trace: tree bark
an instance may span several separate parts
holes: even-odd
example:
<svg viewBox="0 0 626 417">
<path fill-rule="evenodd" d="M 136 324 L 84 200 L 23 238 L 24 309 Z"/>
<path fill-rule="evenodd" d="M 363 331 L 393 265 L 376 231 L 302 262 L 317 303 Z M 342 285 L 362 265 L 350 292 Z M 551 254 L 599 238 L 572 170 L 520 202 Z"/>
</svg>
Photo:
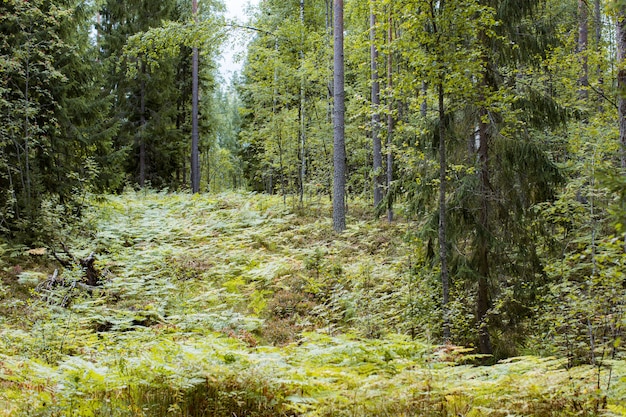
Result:
<svg viewBox="0 0 626 417">
<path fill-rule="evenodd" d="M 380 87 L 378 71 L 378 50 L 376 46 L 376 18 L 372 3 L 370 6 L 370 48 L 371 70 L 371 80 L 372 84 L 371 89 L 372 117 L 371 123 L 372 125 L 371 129 L 373 148 L 373 171 L 374 193 L 374 206 L 376 207 L 381 203 L 383 198 L 382 175 L 382 144 L 379 134 L 379 130 L 381 121 L 380 112 Z"/>
<path fill-rule="evenodd" d="M 587 4 L 587 0 L 578 0 L 579 24 L 577 51 L 579 55 L 582 68 L 582 72 L 579 79 L 579 97 L 582 99 L 587 99 L 588 97 L 589 76 L 588 63 L 588 58 L 587 54 L 588 50 L 588 23 L 589 17 Z"/>
<path fill-rule="evenodd" d="M 305 88 L 304 61 L 304 46 L 305 14 L 304 16 L 305 8 L 305 0 L 300 0 L 300 21 L 302 26 L 301 47 L 300 52 L 299 50 L 301 65 L 300 96 L 300 107 L 299 111 L 300 115 L 301 162 L 300 173 L 300 205 L 303 206 L 304 200 L 304 191 L 306 175 L 306 158 L 307 154 L 306 141 L 305 103 L 306 105 Z"/>
<path fill-rule="evenodd" d="M 193 47 L 192 52 L 193 56 L 192 59 L 192 135 L 191 158 L 191 184 L 193 193 L 199 193 L 200 189 L 200 166 L 199 143 L 199 122 L 198 118 L 199 108 L 199 50 L 197 47 Z M 192 11 L 195 21 L 197 21 L 197 15 L 198 5 L 197 0 L 192 0 Z"/>
<path fill-rule="evenodd" d="M 618 96 L 618 114 L 619 126 L 620 150 L 620 159 L 622 168 L 626 168 L 626 69 L 625 65 L 626 51 L 626 11 L 622 7 L 617 14 L 616 30 L 617 44 L 617 58 L 618 72 L 617 76 Z"/>
<path fill-rule="evenodd" d="M 325 0 L 326 9 L 326 13 L 325 20 L 328 42 L 331 42 L 333 38 L 334 25 L 333 14 L 333 0 Z M 332 123 L 333 115 L 333 106 L 334 88 L 333 81 L 330 76 L 327 81 L 328 97 L 327 113 L 327 117 L 328 123 Z M 329 62 L 329 67 L 332 66 L 333 62 Z M 332 193 L 328 193 L 330 194 L 332 199 Z"/>
<path fill-rule="evenodd" d="M 24 175 L 20 167 L 20 173 L 22 176 L 22 184 L 25 191 L 26 209 L 29 217 L 32 217 L 33 208 L 32 199 L 31 174 L 30 163 L 30 152 L 31 124 L 29 116 L 30 104 L 31 104 L 30 95 L 30 47 L 28 51 L 29 56 L 26 57 L 25 68 L 25 78 L 24 97 L 26 109 L 25 115 L 24 136 Z"/>
<path fill-rule="evenodd" d="M 449 310 L 449 275 L 447 259 L 447 243 L 446 230 L 447 226 L 446 211 L 446 186 L 447 164 L 446 153 L 445 126 L 444 90 L 443 81 L 440 81 L 438 87 L 439 125 L 439 153 L 440 173 L 439 196 L 439 216 L 438 233 L 442 289 L 443 333 L 444 342 L 449 342 L 451 338 Z"/>
<path fill-rule="evenodd" d="M 602 15 L 601 0 L 594 0 L 594 15 L 595 37 L 595 52 L 599 54 L 602 49 L 602 38 L 603 34 L 602 25 Z M 601 66 L 597 66 L 596 71 L 598 78 L 598 85 L 601 87 L 604 83 Z M 605 110 L 601 100 L 598 106 L 598 111 L 601 113 Z"/>
<path fill-rule="evenodd" d="M 477 234 L 477 252 L 478 274 L 477 315 L 479 338 L 479 353 L 484 354 L 491 354 L 492 350 L 489 333 L 486 320 L 490 304 L 488 278 L 490 273 L 489 266 L 489 254 L 490 250 L 489 235 L 489 202 L 490 184 L 489 157 L 489 141 L 485 119 L 488 114 L 484 108 L 479 111 L 479 141 L 478 154 L 479 160 L 480 202 L 479 222 Z"/>
<path fill-rule="evenodd" d="M 141 68 L 140 97 L 140 115 L 139 138 L 139 185 L 142 189 L 145 185 L 146 175 L 146 140 L 145 136 L 146 118 L 146 67 L 145 60 L 142 60 Z"/>
<path fill-rule="evenodd" d="M 600 49 L 600 45 L 602 41 L 602 15 L 601 0 L 594 0 L 594 15 L 595 35 L 595 39 L 596 49 L 598 50 Z"/>
<path fill-rule="evenodd" d="M 388 39 L 389 51 L 387 55 L 387 77 L 388 99 L 387 132 L 387 180 L 386 184 L 387 188 L 387 216 L 388 222 L 392 222 L 394 217 L 393 207 L 391 195 L 391 184 L 393 180 L 393 141 L 395 122 L 393 114 L 393 58 L 391 46 L 393 39 L 393 19 L 390 10 L 388 34 Z"/>
<path fill-rule="evenodd" d="M 345 127 L 344 123 L 345 109 L 344 72 L 343 0 L 335 0 L 334 6 L 334 107 L 333 111 L 334 139 L 334 155 L 333 159 L 334 165 L 333 202 L 333 227 L 335 231 L 340 232 L 344 231 L 346 227 L 345 210 L 346 159 L 345 142 Z"/>
</svg>

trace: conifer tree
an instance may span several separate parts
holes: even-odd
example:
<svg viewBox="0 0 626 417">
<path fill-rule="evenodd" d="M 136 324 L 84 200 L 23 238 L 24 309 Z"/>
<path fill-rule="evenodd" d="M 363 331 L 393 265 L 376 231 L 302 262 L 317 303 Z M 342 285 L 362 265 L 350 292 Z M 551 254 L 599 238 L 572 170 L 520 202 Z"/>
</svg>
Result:
<svg viewBox="0 0 626 417">
<path fill-rule="evenodd" d="M 98 83 L 100 71 L 89 37 L 91 12 L 83 2 L 70 0 L 53 3 L 35 0 L 27 2 L 9 1 L 2 3 L 0 16 L 3 71 L 0 77 L 1 113 L 0 146 L 2 150 L 0 181 L 5 192 L 0 198 L 0 206 L 3 214 L 2 227 L 26 240 L 32 239 L 43 230 L 37 226 L 42 202 L 47 198 L 63 203 L 68 211 L 67 217 L 71 218 L 73 211 L 80 211 L 81 194 L 89 187 L 103 188 L 120 180 L 113 163 L 117 156 L 110 151 L 110 139 L 114 132 L 114 125 L 105 119 L 108 102 L 100 94 Z"/>
<path fill-rule="evenodd" d="M 522 131 L 514 132 L 514 138 L 520 145 L 514 144 L 502 137 L 498 120 L 505 122 L 506 116 L 488 96 L 503 89 L 505 80 L 497 74 L 498 69 L 510 66 L 533 66 L 537 56 L 545 56 L 546 46 L 553 42 L 556 28 L 543 20 L 535 18 L 534 13 L 538 12 L 542 0 L 532 0 L 513 3 L 495 0 L 481 2 L 495 10 L 495 17 L 500 23 L 497 27 L 499 37 L 491 41 L 481 33 L 480 37 L 485 43 L 485 54 L 481 57 L 486 63 L 482 76 L 480 97 L 482 102 L 477 109 L 479 179 L 479 214 L 476 226 L 476 251 L 474 257 L 478 278 L 477 301 L 477 317 L 479 329 L 479 348 L 481 353 L 493 353 L 489 327 L 489 312 L 493 305 L 493 300 L 501 292 L 500 284 L 493 278 L 497 263 L 496 253 L 503 250 L 518 251 L 515 246 L 528 244 L 524 229 L 520 228 L 519 240 L 506 238 L 510 231 L 500 229 L 496 224 L 522 218 L 533 204 L 553 197 L 554 187 L 563 178 L 548 158 L 545 150 L 538 148 L 533 139 Z M 528 91 L 526 112 L 531 117 L 546 101 L 550 102 L 551 98 Z M 501 158 L 503 152 L 528 161 L 525 167 L 508 166 L 504 169 L 495 167 L 493 161 Z M 518 195 L 509 191 L 518 189 L 514 182 L 523 180 L 532 192 Z M 518 270 L 525 263 L 533 264 L 536 257 L 532 246 L 527 249 L 528 259 L 519 259 Z M 557 111 L 543 127 L 558 125 L 563 120 Z M 497 201 L 505 201 L 506 210 L 498 209 Z M 520 41 L 525 34 L 533 34 L 531 41 Z M 585 33 L 581 28 L 581 42 L 586 43 Z M 519 205 L 512 204 L 512 198 L 519 200 Z M 516 297 L 533 297 L 533 294 L 520 295 Z M 489 53 L 490 49 L 499 53 Z M 496 223 L 496 212 L 499 218 Z"/>
<path fill-rule="evenodd" d="M 122 3 L 113 1 L 104 2 L 101 10 L 102 22 L 99 30 L 103 63 L 106 72 L 105 91 L 110 91 L 113 97 L 112 117 L 122 121 L 115 143 L 116 149 L 121 152 L 127 151 L 129 156 L 124 163 L 126 171 L 141 185 L 148 181 L 155 186 L 170 185 L 171 173 L 159 171 L 165 166 L 161 161 L 170 159 L 166 143 L 178 136 L 176 130 L 177 104 L 180 93 L 176 79 L 177 67 L 180 57 L 160 56 L 158 70 L 147 64 L 147 57 L 139 56 L 129 61 L 124 55 L 123 49 L 130 36 L 161 25 L 163 20 L 174 20 L 181 15 L 175 0 L 169 0 L 162 2 L 131 1 Z M 127 71 L 131 66 L 136 66 L 138 70 L 133 78 L 129 77 Z"/>
<path fill-rule="evenodd" d="M 395 96 L 412 101 L 411 106 L 421 113 L 408 113 L 408 122 L 417 124 L 426 134 L 420 137 L 419 148 L 414 154 L 400 156 L 406 161 L 403 186 L 410 191 L 411 200 L 418 213 L 433 214 L 422 232 L 431 239 L 436 239 L 436 230 L 444 231 L 439 237 L 442 286 L 446 290 L 444 257 L 449 256 L 450 292 L 458 294 L 468 287 L 475 306 L 460 313 L 468 305 L 453 307 L 457 314 L 474 314 L 472 333 L 455 334 L 455 321 L 461 317 L 450 317 L 452 339 L 475 343 L 481 353 L 492 353 L 494 344 L 490 337 L 501 324 L 501 318 L 511 313 L 519 321 L 529 310 L 501 297 L 514 294 L 515 299 L 530 303 L 538 283 L 525 287 L 510 277 L 541 271 L 525 222 L 530 216 L 530 206 L 553 196 L 554 186 L 562 178 L 555 166 L 533 138 L 533 131 L 518 128 L 523 125 L 550 128 L 563 122 L 563 113 L 546 92 L 525 79 L 523 68 L 536 66 L 546 54 L 546 46 L 553 42 L 555 30 L 547 16 L 540 19 L 530 14 L 537 10 L 538 2 L 477 1 L 455 2 L 408 1 L 398 6 L 404 11 L 399 37 L 393 47 L 407 61 L 407 68 L 397 78 L 401 80 L 394 85 Z M 448 145 L 443 153 L 437 153 L 439 170 L 435 172 L 433 164 L 427 157 L 435 157 L 435 151 L 440 148 L 442 136 Z M 442 114 L 431 113 L 428 107 L 419 106 L 420 101 L 447 110 Z M 554 109 L 546 119 L 536 115 L 545 109 Z M 515 262 L 503 262 L 513 253 L 517 254 Z M 445 251 L 452 246 L 457 253 L 453 256 Z M 442 170 L 446 161 L 454 171 Z M 500 316 L 491 313 L 497 303 Z M 443 104 L 439 97 L 441 90 L 444 94 Z M 435 199 L 435 184 L 440 188 Z M 517 231 L 511 239 L 512 227 Z M 494 342 L 501 349 L 501 341 Z M 471 18 L 463 13 L 474 13 Z M 447 333 L 445 324 L 442 333 Z"/>
<path fill-rule="evenodd" d="M 334 164 L 333 198 L 333 227 L 335 231 L 340 232 L 346 229 L 345 196 L 346 172 L 345 127 L 344 124 L 345 102 L 344 77 L 344 31 L 343 0 L 335 0 L 334 7 L 334 58 L 333 62 L 334 84 L 334 109 L 333 114 L 334 136 L 334 154 L 333 158 Z"/>
</svg>

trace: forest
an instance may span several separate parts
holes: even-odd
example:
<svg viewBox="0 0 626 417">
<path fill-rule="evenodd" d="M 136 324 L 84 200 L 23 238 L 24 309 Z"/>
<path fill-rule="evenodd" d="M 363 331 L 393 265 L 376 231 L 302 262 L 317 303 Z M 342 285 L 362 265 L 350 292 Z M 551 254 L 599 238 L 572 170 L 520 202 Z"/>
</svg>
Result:
<svg viewBox="0 0 626 417">
<path fill-rule="evenodd" d="M 0 9 L 0 416 L 75 417 L 170 416 L 626 416 L 626 81 L 626 0 L 262 0 L 248 7 L 245 22 L 228 17 L 226 0 L 1 0 Z M 242 44 L 241 70 L 228 80 L 220 67 L 220 54 Z"/>
</svg>

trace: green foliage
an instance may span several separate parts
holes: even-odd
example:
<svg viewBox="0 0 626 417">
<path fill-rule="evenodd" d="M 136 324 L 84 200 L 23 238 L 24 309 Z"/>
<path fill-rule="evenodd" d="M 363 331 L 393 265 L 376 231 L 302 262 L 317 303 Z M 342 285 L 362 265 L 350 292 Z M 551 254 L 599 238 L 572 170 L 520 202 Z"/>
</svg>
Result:
<svg viewBox="0 0 626 417">
<path fill-rule="evenodd" d="M 5 316 L 0 334 L 0 416 L 127 416 L 148 415 L 203 416 L 208 415 L 293 416 L 444 415 L 579 415 L 618 414 L 626 395 L 619 381 L 626 376 L 623 360 L 606 361 L 612 372 L 584 366 L 568 367 L 565 359 L 520 357 L 489 367 L 462 365 L 477 359 L 468 350 L 449 345 L 439 347 L 407 338 L 402 333 L 425 337 L 436 328 L 436 311 L 428 297 L 435 292 L 417 251 L 407 265 L 410 247 L 419 242 L 403 242 L 404 227 L 354 220 L 340 239 L 329 234 L 329 220 L 294 215 L 277 198 L 251 194 L 192 196 L 143 191 L 93 201 L 89 216 L 92 236 L 71 241 L 77 255 L 96 250 L 98 268 L 106 273 L 103 285 L 89 293 L 75 286 L 64 309 L 57 300 L 66 296 L 66 286 L 24 296 L 10 289 L 0 300 Z M 33 266 L 20 272 L 23 282 L 47 279 Z M 61 272 L 65 282 L 81 282 L 82 270 Z M 22 297 L 21 307 L 11 310 L 8 306 L 17 302 Z"/>
<path fill-rule="evenodd" d="M 249 24 L 255 28 L 242 76 L 235 88 L 221 87 L 215 68 L 217 48 L 225 33 L 222 2 L 201 1 L 199 23 L 192 23 L 189 2 L 98 1 L 102 20 L 92 33 L 94 7 L 81 1 L 5 0 L 0 5 L 0 180 L 0 416 L 252 415 L 256 416 L 483 415 L 623 415 L 626 398 L 624 356 L 624 251 L 626 216 L 626 184 L 621 170 L 613 86 L 617 68 L 609 35 L 603 32 L 584 49 L 579 44 L 579 2 L 550 0 L 346 1 L 346 52 L 349 227 L 340 237 L 331 233 L 326 201 L 331 189 L 331 1 L 306 0 L 302 17 L 298 2 L 263 1 Z M 372 221 L 371 205 L 359 199 L 371 190 L 370 147 L 371 115 L 375 110 L 396 120 L 388 150 L 394 153 L 396 179 L 388 185 L 400 221 L 392 225 Z M 201 145 L 204 187 L 215 194 L 192 197 L 149 190 L 101 196 L 141 177 L 157 190 L 187 187 L 191 47 L 201 47 Z M 444 138 L 447 146 L 446 211 L 451 294 L 447 311 L 454 342 L 470 348 L 430 345 L 441 339 L 443 315 L 437 245 L 439 164 L 435 150 Z M 378 15 L 375 43 L 381 54 L 378 66 L 385 110 L 371 108 L 368 13 Z M 83 258 L 95 251 L 102 286 L 87 287 L 82 267 L 60 268 L 57 257 Z M 485 325 L 489 331 L 495 356 L 486 358 L 471 351 Z M 622 1 L 609 1 L 598 30 L 621 15 Z M 526 353 L 543 355 L 508 359 L 488 368 L 468 365 Z M 248 193 L 216 193 L 245 186 L 284 198 Z M 476 309 L 479 291 L 486 288 L 486 312 Z M 439 85 L 444 93 L 445 115 L 437 112 Z M 580 85 L 583 63 L 589 67 L 589 86 Z M 286 199 L 300 191 L 304 201 Z"/>
<path fill-rule="evenodd" d="M 127 178 L 143 186 L 178 189 L 188 186 L 188 159 L 191 152 L 191 57 L 192 47 L 200 47 L 200 88 L 203 92 L 200 104 L 200 151 L 203 157 L 202 171 L 213 170 L 213 163 L 222 163 L 229 156 L 220 151 L 217 124 L 223 122 L 215 114 L 214 107 L 222 103 L 216 103 L 214 92 L 219 89 L 215 65 L 217 54 L 225 35 L 225 23 L 221 17 L 224 5 L 218 1 L 200 1 L 200 22 L 193 23 L 190 4 L 170 1 L 156 3 L 128 2 L 122 4 L 113 1 L 101 3 L 102 22 L 98 25 L 98 39 L 105 76 L 103 81 L 104 91 L 108 91 L 113 104 L 108 113 L 120 123 L 120 130 L 112 147 L 120 156 L 120 161 Z M 205 172 L 202 177 L 206 178 L 213 172 Z M 121 191 L 121 184 L 114 190 Z"/>
<path fill-rule="evenodd" d="M 111 154 L 111 137 L 114 133 L 114 123 L 106 118 L 108 102 L 100 96 L 98 85 L 99 73 L 94 50 L 87 31 L 90 10 L 83 2 L 73 1 L 52 2 L 40 1 L 4 1 L 0 6 L 1 12 L 0 63 L 1 68 L 0 87 L 1 128 L 0 133 L 0 187 L 2 191 L 0 198 L 0 228 L 12 237 L 31 243 L 46 236 L 39 232 L 45 210 L 43 205 L 47 199 L 63 202 L 68 216 L 81 209 L 81 200 L 85 192 L 91 189 L 106 189 L 108 185 L 118 180 L 115 154 Z"/>
<path fill-rule="evenodd" d="M 566 163 L 572 178 L 555 203 L 537 206 L 538 210 L 550 229 L 551 238 L 544 241 L 544 250 L 554 256 L 545 268 L 547 283 L 543 289 L 538 311 L 538 317 L 544 331 L 541 335 L 544 353 L 557 354 L 568 357 L 569 365 L 580 363 L 592 363 L 598 367 L 598 372 L 603 371 L 608 360 L 622 357 L 624 352 L 622 344 L 624 315 L 623 306 L 624 289 L 621 268 L 624 254 L 623 205 L 623 189 L 621 175 L 612 174 L 613 159 L 617 153 L 617 143 L 612 139 L 613 132 L 603 130 L 604 122 L 602 118 L 594 118 L 588 123 L 579 127 L 569 141 L 571 159 Z M 606 134 L 596 138 L 601 131 Z"/>
<path fill-rule="evenodd" d="M 242 129 L 240 135 L 244 173 L 252 190 L 290 194 L 304 189 L 308 195 L 329 194 L 331 189 L 332 143 L 331 107 L 329 89 L 332 78 L 330 63 L 332 52 L 328 23 L 331 19 L 328 4 L 318 0 L 308 1 L 304 3 L 304 23 L 300 19 L 298 4 L 273 1 L 261 3 L 262 10 L 250 24 L 260 31 L 248 47 L 247 60 L 238 89 L 242 102 Z M 305 178 L 302 184 L 302 160 L 304 156 Z M 303 133 L 305 138 L 304 149 L 302 139 Z"/>
</svg>

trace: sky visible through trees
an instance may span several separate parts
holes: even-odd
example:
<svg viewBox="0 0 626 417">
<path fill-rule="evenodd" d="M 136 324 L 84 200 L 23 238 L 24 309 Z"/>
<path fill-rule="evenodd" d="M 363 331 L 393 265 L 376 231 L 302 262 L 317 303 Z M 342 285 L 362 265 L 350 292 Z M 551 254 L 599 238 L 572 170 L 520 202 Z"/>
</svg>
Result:
<svg viewBox="0 0 626 417">
<path fill-rule="evenodd" d="M 245 46 L 241 44 L 240 40 L 229 43 L 229 45 L 221 51 L 221 55 L 219 63 L 219 72 L 225 80 L 230 80 L 235 72 L 240 72 L 243 67 L 243 59 L 237 55 L 245 53 Z M 230 0 L 225 3 L 227 10 L 226 17 L 233 18 L 243 23 L 247 20 L 246 10 L 250 7 L 254 7 L 258 4 L 259 0 Z M 250 38 L 254 35 L 250 34 Z M 236 39 L 235 35 L 232 39 Z"/>
</svg>

